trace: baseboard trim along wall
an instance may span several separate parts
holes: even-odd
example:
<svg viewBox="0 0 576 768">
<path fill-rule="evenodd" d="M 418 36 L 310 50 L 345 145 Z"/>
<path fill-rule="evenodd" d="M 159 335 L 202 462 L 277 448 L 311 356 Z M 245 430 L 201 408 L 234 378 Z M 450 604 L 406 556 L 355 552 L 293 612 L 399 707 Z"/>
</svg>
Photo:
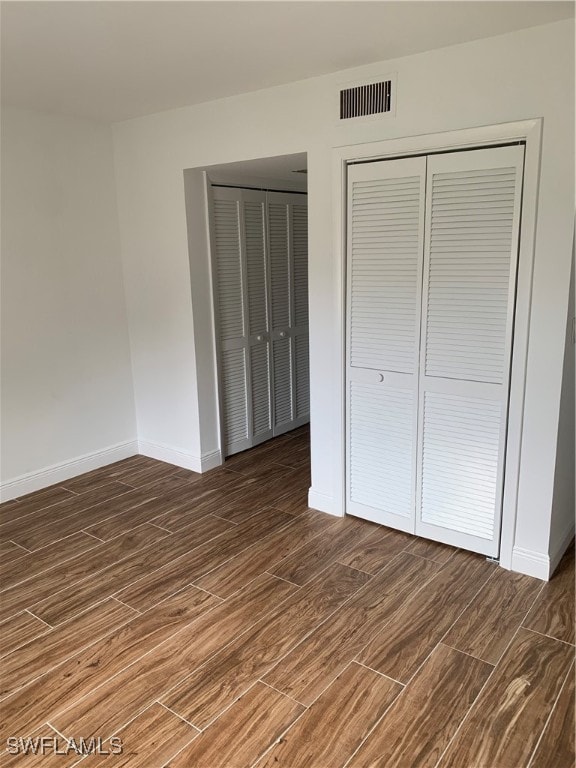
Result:
<svg viewBox="0 0 576 768">
<path fill-rule="evenodd" d="M 341 517 L 343 514 L 342 510 L 337 508 L 338 506 L 333 497 L 327 495 L 314 490 L 313 488 L 310 488 L 308 494 L 308 506 L 315 510 Z"/>
<path fill-rule="evenodd" d="M 574 525 L 571 525 L 566 531 L 564 535 L 558 540 L 556 544 L 552 544 L 550 554 L 545 554 L 528 550 L 518 547 L 514 547 L 512 557 L 511 570 L 535 577 L 546 581 L 550 579 L 571 542 L 574 537 L 575 531 Z"/>
<path fill-rule="evenodd" d="M 138 442 L 138 452 L 142 455 L 172 464 L 187 469 L 200 473 L 205 472 L 222 464 L 221 454 L 219 450 L 214 451 L 198 456 L 172 447 L 165 444 L 140 440 Z"/>
<path fill-rule="evenodd" d="M 0 484 L 0 501 L 6 501 L 63 482 L 76 476 L 115 462 L 138 454 L 138 444 L 136 440 L 121 443 L 50 466 L 38 471 L 25 474 L 10 480 L 5 481 Z"/>
<path fill-rule="evenodd" d="M 514 547 L 512 554 L 511 570 L 543 580 L 548 580 L 550 573 L 550 557 L 545 554 L 525 549 L 518 547 Z"/>
</svg>

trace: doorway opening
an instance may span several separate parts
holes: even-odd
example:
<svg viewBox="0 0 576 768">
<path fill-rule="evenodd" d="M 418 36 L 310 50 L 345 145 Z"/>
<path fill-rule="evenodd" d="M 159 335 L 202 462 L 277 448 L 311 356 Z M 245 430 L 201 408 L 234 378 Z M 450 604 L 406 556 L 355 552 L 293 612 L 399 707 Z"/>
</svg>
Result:
<svg viewBox="0 0 576 768">
<path fill-rule="evenodd" d="M 216 353 L 221 456 L 228 466 L 250 466 L 255 462 L 294 470 L 309 466 L 310 379 L 309 374 L 308 302 L 307 155 L 300 154 L 237 162 L 206 168 L 206 175 L 215 348 Z"/>
</svg>

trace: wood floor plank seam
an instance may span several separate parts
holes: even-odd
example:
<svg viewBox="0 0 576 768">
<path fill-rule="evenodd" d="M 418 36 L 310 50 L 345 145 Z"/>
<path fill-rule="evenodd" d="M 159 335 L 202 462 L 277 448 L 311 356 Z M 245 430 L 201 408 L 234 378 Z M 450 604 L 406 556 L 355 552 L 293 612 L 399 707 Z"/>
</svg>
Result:
<svg viewBox="0 0 576 768">
<path fill-rule="evenodd" d="M 227 562 L 214 568 L 194 583 L 225 598 L 229 597 L 262 573 L 270 573 L 270 567 L 274 567 L 284 559 L 292 554 L 300 545 L 313 541 L 318 537 L 330 532 L 331 521 L 327 522 L 322 513 L 312 513 L 311 519 L 306 520 L 299 517 L 290 516 L 290 522 L 286 525 L 238 553 Z"/>
<path fill-rule="evenodd" d="M 56 712 L 56 716 L 64 715 L 69 710 L 84 702 L 100 689 L 104 686 L 112 682 L 126 671 L 157 651 L 163 646 L 175 641 L 178 635 L 187 631 L 191 625 L 200 620 L 204 616 L 196 618 L 172 634 L 160 643 L 152 647 L 147 651 L 136 658 L 129 664 L 119 670 L 112 676 L 93 688 L 91 691 L 74 701 L 72 705 L 64 707 Z M 206 658 L 200 665 L 190 672 L 190 674 L 204 666 L 218 653 L 225 649 L 251 630 L 253 626 L 261 617 L 255 618 L 253 622 L 246 625 L 239 634 L 230 638 L 226 643 L 210 652 Z M 156 699 L 164 698 L 186 678 L 178 678 L 178 681 L 168 688 L 163 689 L 157 694 Z M 295 592 L 290 592 L 273 607 L 275 608 L 281 606 Z M 204 615 L 207 616 L 219 607 L 221 603 L 209 609 Z"/>
<path fill-rule="evenodd" d="M 541 632 L 530 627 L 526 627 L 522 625 L 521 628 L 527 631 L 555 641 L 574 648 L 576 647 L 576 644 L 556 637 L 543 632 Z"/>
<path fill-rule="evenodd" d="M 227 522 L 232 523 L 232 524 L 237 526 L 239 523 L 238 521 L 230 520 L 229 519 L 214 513 L 212 513 L 213 516 L 226 521 Z"/>
<path fill-rule="evenodd" d="M 10 522 L 18 520 L 21 520 L 25 517 L 27 517 L 31 514 L 35 514 L 59 503 L 63 500 L 60 499 L 44 506 L 41 506 L 34 510 L 27 512 L 25 511 L 26 507 L 26 503 L 19 498 L 11 500 L 6 503 L 16 502 L 22 509 L 20 510 L 24 513 L 21 516 L 11 519 Z M 59 489 L 67 491 L 67 493 L 73 494 L 73 492 L 66 489 L 61 486 L 51 487 L 54 489 L 59 488 Z M 42 489 L 44 492 L 50 489 Z"/>
<path fill-rule="evenodd" d="M 132 606 L 130 606 L 126 603 L 125 603 L 114 595 L 110 595 L 110 599 L 126 607 L 127 608 L 129 608 L 139 615 L 143 615 L 143 612 Z"/>
<path fill-rule="evenodd" d="M 28 553 L 28 554 L 32 552 L 32 550 L 28 549 L 22 545 L 17 543 L 17 542 L 10 540 L 8 540 L 9 542 L 20 549 L 22 549 L 24 553 Z"/>
<path fill-rule="evenodd" d="M 148 551 L 153 552 L 156 547 L 156 542 L 137 549 L 133 552 L 107 566 L 96 573 L 65 587 L 57 592 L 33 604 L 32 608 L 56 602 L 62 599 L 62 593 L 72 588 L 77 589 L 100 577 L 107 571 L 112 574 L 114 568 L 122 570 L 124 565 L 133 558 L 140 558 L 145 557 Z M 174 559 L 173 563 L 187 556 L 202 545 L 215 540 L 225 532 L 221 532 L 200 543 L 196 546 L 192 546 L 182 554 Z M 126 589 L 139 581 L 144 576 L 140 576 L 105 595 L 105 597 L 112 596 L 116 597 Z M 144 577 L 152 575 L 166 566 L 165 562 L 164 564 L 146 573 Z M 89 606 L 84 605 L 71 614 L 67 614 L 67 618 L 77 615 Z M 178 534 L 166 534 L 165 538 L 180 537 L 182 532 Z M 204 522 L 207 518 L 203 518 L 199 521 L 195 521 L 194 525 Z M 102 601 L 97 599 L 89 605 L 93 606 Z M 121 535 L 127 535 L 128 531 Z"/>
<path fill-rule="evenodd" d="M 256 683 L 261 683 L 269 688 L 270 688 L 283 696 L 288 698 L 304 707 L 309 708 L 304 703 L 298 700 L 292 696 L 281 691 L 269 683 L 265 681 L 261 678 L 256 679 Z"/>
<path fill-rule="evenodd" d="M 186 559 L 196 552 L 196 555 L 201 554 L 201 548 L 215 543 L 221 537 L 238 530 L 237 525 L 232 527 L 210 540 L 202 542 L 199 546 L 191 548 L 179 556 L 139 577 L 115 594 L 120 594 L 136 587 L 140 584 L 140 590 L 146 585 L 146 581 L 155 575 L 160 576 L 175 568 L 186 563 Z M 240 549 L 230 554 L 222 560 L 217 560 L 215 564 L 203 571 L 193 579 L 193 574 L 189 573 L 186 577 L 191 579 L 186 584 L 193 583 L 206 575 L 216 568 L 231 560 L 238 554 L 251 546 L 244 541 L 245 547 L 240 538 Z M 252 525 L 252 518 L 248 518 L 245 522 L 246 526 L 242 531 L 245 534 L 247 525 Z M 171 535 L 177 538 L 182 536 L 182 533 L 187 529 L 183 529 Z M 214 518 L 231 525 L 230 521 L 219 518 Z M 284 527 L 285 521 L 279 521 L 279 528 Z M 208 515 L 203 520 L 216 517 L 212 515 Z M 264 538 L 272 531 L 269 531 L 262 537 Z M 197 521 L 191 525 L 196 524 L 201 521 Z M 235 536 L 232 541 L 237 541 Z M 221 544 L 224 539 L 219 542 Z M 256 517 L 258 513 L 253 516 Z"/>
<path fill-rule="evenodd" d="M 277 743 L 281 742 L 292 729 L 304 716 L 309 708 L 305 708 L 290 725 L 288 725 L 280 735 L 276 738 L 272 744 L 262 752 L 254 762 L 252 762 L 248 768 L 256 768 L 273 749 Z M 264 685 L 268 685 L 265 682 Z M 287 695 L 283 694 L 281 695 L 285 696 Z"/>
<path fill-rule="evenodd" d="M 286 578 L 279 576 L 276 574 L 270 572 L 270 571 L 266 570 L 265 572 L 266 574 L 274 577 L 292 585 L 296 587 L 301 588 L 301 585 L 299 585 L 294 582 L 293 582 Z"/>
<path fill-rule="evenodd" d="M 47 622 L 39 616 L 33 613 L 31 609 L 26 607 L 25 612 L 29 614 L 34 618 L 42 622 L 47 628 L 48 629 L 54 629 L 54 626 Z"/>
<path fill-rule="evenodd" d="M 49 665 L 38 671 L 38 674 L 34 674 L 19 687 L 13 687 L 6 693 L 0 694 L 0 702 L 5 701 L 22 689 L 33 685 L 35 681 L 39 679 L 44 675 L 59 668 L 72 659 L 79 657 L 82 653 L 87 652 L 98 643 L 105 640 L 115 633 L 122 631 L 135 617 L 136 612 L 129 606 L 122 606 L 131 612 L 125 616 L 125 620 L 119 620 L 118 623 L 109 626 L 107 631 L 96 635 L 81 646 L 77 648 L 67 656 L 65 655 L 57 661 L 53 661 L 53 666 Z M 67 622 L 59 627 L 52 628 L 44 635 L 38 637 L 39 641 L 51 635 L 66 628 L 65 626 Z M 3 689 L 7 684 L 6 679 L 7 675 L 5 669 L 1 684 Z M 86 615 L 93 613 L 92 609 L 85 611 Z M 120 602 L 110 598 L 108 602 Z M 15 650 L 8 658 L 17 654 Z M 7 657 L 3 661 L 6 666 Z M 31 644 L 34 640 L 25 645 Z M 69 621 L 74 622 L 74 618 Z M 99 606 L 106 601 L 105 599 Z M 10 680 L 9 674 L 7 679 Z"/>
<path fill-rule="evenodd" d="M 450 626 L 423 660 L 413 671 L 406 682 L 407 686 L 419 671 L 429 659 L 436 648 L 441 644 L 448 633 L 473 602 L 478 594 L 484 589 L 486 585 L 495 574 L 492 574 L 482 581 L 476 592 L 474 592 L 470 599 L 462 609 Z M 454 554 L 441 568 L 445 567 L 451 561 L 454 556 Z"/>
<path fill-rule="evenodd" d="M 460 617 L 469 606 L 471 604 L 472 600 L 471 600 L 462 611 L 457 618 L 452 624 L 442 637 L 430 651 L 426 657 L 419 666 L 415 669 L 410 677 L 406 680 L 406 685 L 409 685 L 412 680 L 418 673 L 421 669 L 428 661 L 432 655 L 439 645 L 443 644 L 443 640 L 446 636 L 452 627 L 458 620 Z M 465 654 L 472 658 L 476 658 L 469 654 Z M 453 649 L 459 652 L 459 649 Z"/>
<path fill-rule="evenodd" d="M 545 585 L 543 584 L 530 607 L 526 612 L 524 617 L 516 631 L 510 639 L 500 658 L 502 658 L 512 644 L 515 638 L 524 624 L 533 607 L 541 593 Z M 445 754 L 455 740 L 465 724 L 467 719 L 470 715 L 472 708 L 471 706 L 469 710 L 463 719 L 453 736 L 440 756 L 435 768 L 439 766 Z M 477 698 L 481 696 L 484 690 L 488 685 L 492 677 L 493 672 L 487 679 L 485 684 L 480 691 Z M 534 756 L 535 751 L 534 749 L 530 759 Z M 540 738 L 541 738 L 544 732 L 543 728 Z M 497 669 L 498 665 L 496 665 L 493 670 Z"/>
<path fill-rule="evenodd" d="M 67 743 L 69 743 L 69 739 L 65 737 L 62 733 L 59 732 L 57 728 L 48 721 L 46 721 L 46 725 L 54 731 L 61 739 Z"/>
<path fill-rule="evenodd" d="M 62 707 L 56 706 L 50 715 L 51 719 L 59 716 L 73 706 L 76 706 L 91 696 L 111 680 L 122 674 L 128 669 L 136 664 L 166 642 L 170 641 L 181 632 L 184 632 L 189 626 L 205 616 L 209 615 L 221 603 L 218 603 L 213 606 L 208 608 L 203 614 L 198 615 L 191 619 L 178 630 L 168 636 L 161 642 L 151 646 L 148 650 L 132 659 L 132 661 L 119 668 L 115 673 L 103 680 L 85 693 L 70 702 L 63 704 Z M 3 700 L 8 702 L 12 697 L 33 686 L 36 681 L 62 667 L 71 660 L 79 657 L 96 644 L 106 640 L 114 634 L 125 628 L 133 621 L 140 619 L 142 616 L 135 616 L 120 627 L 112 631 L 109 635 L 102 638 L 95 643 L 79 652 L 69 659 L 58 664 L 53 670 L 45 671 L 38 677 L 26 684 L 26 686 Z M 28 729 L 36 728 L 38 724 L 33 725 Z"/>
<path fill-rule="evenodd" d="M 160 706 L 185 723 L 195 729 L 195 726 L 180 715 L 172 710 L 165 704 L 157 700 L 154 703 Z M 129 721 L 133 723 L 133 720 Z"/>
<path fill-rule="evenodd" d="M 362 741 L 342 766 L 341 768 L 346 768 L 350 764 L 365 742 L 369 739 L 371 735 L 388 713 L 390 709 L 394 704 L 396 700 L 390 702 L 388 706 L 382 714 L 380 718 L 377 719 L 373 725 L 369 730 L 365 737 Z M 353 663 L 359 663 L 358 661 Z M 402 691 L 401 693 L 398 695 L 402 695 Z"/>
<path fill-rule="evenodd" d="M 22 575 L 22 578 L 8 583 L 6 587 L 4 583 L 0 583 L 0 601 L 2 598 L 2 593 L 16 586 L 32 579 L 75 558 L 80 554 L 84 554 L 103 543 L 97 540 L 87 533 L 91 540 L 94 539 L 92 546 L 78 552 L 70 553 L 60 559 L 55 563 L 46 564 L 46 568 L 42 567 L 37 571 L 31 574 L 26 569 Z M 69 541 L 75 539 L 80 535 L 87 535 L 79 532 L 70 535 L 60 540 L 62 542 Z M 34 552 L 28 552 L 29 555 L 34 555 L 34 561 L 37 565 L 40 554 L 43 550 L 37 550 Z M 13 568 L 16 566 L 21 565 L 23 558 L 19 558 L 18 560 L 10 564 Z M 53 542 L 44 549 L 49 550 L 53 550 L 55 544 L 59 542 Z M 2 567 L 1 572 L 6 576 L 6 569 Z"/>
<path fill-rule="evenodd" d="M 337 604 L 320 620 L 316 624 L 312 623 L 302 634 L 284 649 L 277 658 L 269 662 L 269 667 L 264 671 L 260 670 L 255 676 L 252 682 L 246 681 L 248 688 L 252 687 L 261 676 L 265 675 L 284 659 L 300 642 L 304 642 L 315 630 L 319 626 L 337 612 L 341 606 L 349 598 L 345 598 L 339 605 Z M 169 691 L 166 691 L 160 698 L 169 697 L 174 693 L 176 689 L 185 685 L 187 681 L 191 681 L 192 677 L 208 667 L 212 663 L 216 657 L 214 657 L 199 667 L 195 671 L 188 675 Z M 321 581 L 318 577 L 312 580 L 304 587 L 290 596 L 284 601 L 284 605 L 291 600 L 296 601 L 303 594 L 312 590 L 315 581 Z M 268 628 L 264 625 L 259 627 L 257 626 L 263 622 L 259 621 L 251 628 L 252 632 L 256 631 L 256 640 L 258 640 L 258 633 Z M 363 585 L 359 585 L 352 589 L 352 594 L 357 593 Z M 333 566 L 338 564 L 334 563 L 322 571 L 333 570 Z M 225 656 L 227 649 L 223 649 L 217 654 Z M 243 689 L 241 683 L 238 688 L 245 693 L 247 689 Z M 272 609 L 272 616 L 274 616 L 276 609 Z M 233 642 L 238 642 L 239 638 L 234 638 Z M 195 723 L 196 727 L 201 728 L 200 724 Z M 339 567 L 349 569 L 345 565 Z M 274 620 L 281 618 L 277 615 Z"/>
<path fill-rule="evenodd" d="M 460 728 L 444 752 L 438 764 L 444 767 L 459 768 L 466 759 L 466 755 L 474 754 L 480 765 L 491 765 L 497 762 L 503 768 L 514 768 L 518 765 L 526 765 L 531 758 L 537 742 L 544 731 L 547 715 L 542 719 L 541 714 L 545 706 L 552 713 L 554 703 L 573 662 L 573 657 L 564 652 L 562 643 L 544 636 L 528 632 L 525 628 L 519 627 L 501 662 L 492 672 L 461 724 Z M 498 724 L 498 729 L 494 729 L 491 739 L 482 738 L 492 717 Z M 540 681 L 532 675 L 550 675 Z M 553 700 L 547 697 L 550 692 L 554 693 Z"/>
<path fill-rule="evenodd" d="M 84 534 L 94 539 L 99 542 L 104 543 L 105 540 L 101 539 L 88 531 L 81 529 L 79 532 Z M 75 534 L 70 534 L 73 535 Z"/>
<path fill-rule="evenodd" d="M 446 646 L 448 648 L 462 654 L 479 661 L 483 661 L 486 664 L 488 664 L 494 668 L 496 667 L 496 664 L 479 658 L 479 657 L 455 647 L 446 643 L 443 640 L 438 643 L 439 646 L 441 644 Z"/>
<path fill-rule="evenodd" d="M 100 538 L 93 534 L 83 529 L 81 529 L 80 532 L 92 537 L 93 538 L 97 541 L 101 543 L 104 543 L 105 541 L 104 539 Z"/>
<path fill-rule="evenodd" d="M 203 728 L 200 727 L 192 723 L 181 715 L 170 708 L 160 700 L 169 694 L 171 690 L 179 685 L 185 678 L 183 678 L 171 688 L 166 690 L 159 694 L 155 700 L 158 703 L 163 706 L 184 721 L 201 732 L 205 731 L 210 725 L 220 717 L 229 709 L 244 695 L 249 691 L 245 691 L 241 694 L 227 707 L 221 712 L 209 723 Z M 236 640 L 236 637 L 230 639 L 229 643 L 223 646 L 212 654 L 207 660 L 189 674 L 193 674 L 197 669 L 201 669 L 211 658 L 222 650 L 223 650 Z M 135 659 L 133 663 L 137 663 L 150 653 L 154 652 L 160 646 L 156 646 L 147 653 L 136 659 Z M 174 637 L 180 632 L 177 632 L 163 642 L 168 642 L 174 639 Z M 126 722 L 130 722 L 138 716 L 138 714 Z M 125 670 L 120 670 L 117 674 L 121 674 Z M 250 688 L 254 687 L 257 681 L 256 680 Z M 251 625 L 246 628 L 248 632 L 252 625 Z M 183 627 L 180 631 L 184 631 L 187 627 Z M 123 724 L 120 728 L 124 728 L 126 724 Z M 98 690 L 97 686 L 93 692 Z M 78 700 L 78 704 L 83 700 Z M 109 681 L 105 681 L 104 685 Z M 90 696 L 92 692 L 87 695 Z M 112 681 L 115 678 L 111 678 Z"/>
<path fill-rule="evenodd" d="M 48 507 L 40 511 L 36 510 L 15 521 L 9 521 L 0 525 L 0 536 L 4 533 L 3 529 L 6 528 L 10 531 L 10 527 L 14 528 L 14 523 L 17 523 L 16 530 L 21 526 L 23 520 L 33 514 L 36 519 L 36 523 L 40 522 L 40 525 L 32 527 L 44 527 L 43 515 L 38 512 L 44 513 L 48 510 L 53 510 L 61 504 L 73 500 L 82 500 L 82 495 L 73 499 L 69 498 Z M 122 483 L 115 482 L 110 485 L 119 485 L 123 487 L 117 490 L 118 492 L 104 499 L 96 497 L 93 502 L 83 506 L 81 511 L 84 512 L 99 505 L 104 501 L 108 502 L 113 499 L 117 499 L 136 490 Z M 78 509 L 70 506 L 70 512 L 66 514 L 67 510 L 65 508 L 64 515 L 57 515 L 58 522 L 62 522 L 70 517 L 78 515 Z M 56 511 L 62 512 L 62 508 Z M 12 538 L 9 533 L 9 537 Z"/>
<path fill-rule="evenodd" d="M 138 582 L 138 579 L 133 582 L 131 582 L 124 587 L 114 592 L 105 595 L 100 599 L 90 604 L 89 608 L 91 609 L 99 605 L 104 601 L 111 598 L 125 606 L 132 609 L 138 614 L 143 615 L 146 611 L 139 610 L 139 609 L 122 601 L 118 596 L 120 594 L 127 588 Z M 150 609 L 157 606 L 167 598 L 175 595 L 183 589 L 179 588 L 165 597 L 160 600 L 152 606 L 151 605 Z M 81 609 L 78 613 L 72 614 L 71 618 L 77 616 L 81 613 L 87 609 Z M 151 575 L 163 567 L 161 567 L 150 572 Z M 92 577 L 87 577 L 86 581 L 92 580 Z M 187 586 L 193 586 L 199 589 L 201 589 L 195 585 L 184 585 Z M 117 562 L 121 564 L 122 560 Z M 201 591 L 207 592 L 207 590 L 203 590 Z M 96 576 L 100 575 L 97 572 Z M 216 598 L 218 596 L 212 595 Z M 60 593 L 56 593 L 57 596 Z"/>
<path fill-rule="evenodd" d="M 445 755 L 456 740 L 459 734 L 463 729 L 473 709 L 473 706 L 471 706 L 450 740 L 440 756 L 435 766 L 437 768 L 441 763 Z M 498 666 L 497 664 L 492 672 L 488 677 L 484 685 L 479 692 L 476 701 L 480 698 L 492 679 L 494 673 Z M 507 645 L 503 653 L 501 659 L 505 655 L 513 643 L 515 638 L 523 627 L 521 623 Z M 530 612 L 526 611 L 526 618 Z"/>
<path fill-rule="evenodd" d="M 8 619 L 0 622 L 0 640 L 2 644 L 0 651 L 0 658 L 4 659 L 26 644 L 32 639 L 38 638 L 49 632 L 52 628 L 27 611 L 23 611 Z"/>
<path fill-rule="evenodd" d="M 96 567 L 94 571 L 88 575 L 85 575 L 76 580 L 66 584 L 59 589 L 52 590 L 48 595 L 40 599 L 36 597 L 31 598 L 32 602 L 27 604 L 25 607 L 29 608 L 33 608 L 42 602 L 47 599 L 59 599 L 57 596 L 72 586 L 87 582 L 99 576 L 105 570 L 110 567 L 110 564 L 105 564 L 100 568 Z M 143 550 L 150 546 L 149 542 L 147 543 L 141 543 L 139 546 L 137 542 L 134 552 L 127 554 L 112 563 L 114 564 L 121 563 L 130 557 L 134 554 L 138 553 L 142 554 Z M 147 529 L 147 524 L 144 524 L 132 532 L 128 532 L 121 535 L 125 536 L 127 541 L 129 536 L 138 530 Z M 101 548 L 106 548 L 111 542 L 105 542 L 89 551 L 93 554 Z M 17 587 L 23 587 L 27 588 L 31 585 L 26 582 L 23 582 L 10 588 L 16 590 L 15 594 L 18 596 Z M 35 575 L 33 578 L 38 580 L 41 575 L 43 581 L 45 580 L 47 571 L 45 571 L 40 574 Z M 56 573 L 58 568 L 61 568 L 62 563 L 58 564 L 47 570 Z M 6 593 L 3 593 L 2 600 L 6 601 Z M 33 587 L 34 585 L 33 579 L 26 581 L 31 582 Z M 77 555 L 76 558 L 84 557 L 82 555 Z M 105 595 L 102 599 L 105 599 L 109 595 Z"/>
<path fill-rule="evenodd" d="M 215 716 L 202 727 L 192 724 L 196 728 L 197 728 L 203 733 L 216 723 L 219 719 L 223 717 L 244 697 L 252 691 L 258 684 L 259 680 L 254 680 L 252 684 L 245 690 L 237 696 Z M 294 703 L 300 704 L 298 701 Z"/>
<path fill-rule="evenodd" d="M 402 682 L 391 677 L 379 671 L 374 669 L 366 664 L 361 662 L 356 659 L 354 659 L 349 662 L 349 664 L 354 663 L 360 666 L 364 667 L 372 672 L 393 682 L 403 687 L 406 687 L 407 683 L 402 683 Z"/>
<path fill-rule="evenodd" d="M 339 610 L 341 615 L 346 615 L 346 611 L 350 608 L 354 608 L 358 600 L 362 605 L 368 598 L 368 604 L 372 606 L 374 599 L 370 594 L 373 584 L 379 585 L 383 577 L 387 580 L 387 573 L 395 573 L 401 570 L 407 571 L 405 560 L 429 564 L 418 575 L 419 585 L 415 589 L 412 581 L 403 587 L 405 591 L 409 589 L 410 600 L 416 598 L 438 572 L 439 564 L 431 562 L 402 551 L 392 558 L 386 567 L 369 579 L 362 589 L 342 605 Z M 374 608 L 376 612 L 375 623 L 368 637 L 363 636 L 358 642 L 357 650 L 351 649 L 352 655 L 346 659 L 342 659 L 343 665 L 332 669 L 325 685 L 321 685 L 318 691 L 311 697 L 315 701 L 324 690 L 347 665 L 353 661 L 360 664 L 359 657 L 372 642 L 376 635 L 381 635 L 403 606 L 407 598 L 395 606 L 393 598 L 384 610 L 384 618 L 380 618 L 378 614 L 382 609 L 382 601 L 378 600 Z M 327 628 L 330 633 L 329 618 L 315 629 L 312 635 L 321 633 Z M 292 651 L 296 654 L 304 645 L 303 641 Z M 281 668 L 280 662 L 268 676 L 274 677 L 274 672 Z M 301 661 L 296 658 L 296 668 Z M 310 686 L 308 680 L 304 690 Z M 399 588 L 396 582 L 394 592 Z"/>
<path fill-rule="evenodd" d="M 160 530 L 165 532 L 169 534 L 174 534 L 175 532 L 168 529 L 154 522 L 154 519 L 152 519 L 149 524 Z"/>
<path fill-rule="evenodd" d="M 538 751 L 540 744 L 544 738 L 545 734 L 554 714 L 559 701 L 566 687 L 570 684 L 570 680 L 573 678 L 575 670 L 574 662 L 569 669 L 559 691 L 553 706 L 552 707 L 547 718 L 541 733 L 535 745 L 527 765 L 527 768 L 531 768 Z"/>
</svg>

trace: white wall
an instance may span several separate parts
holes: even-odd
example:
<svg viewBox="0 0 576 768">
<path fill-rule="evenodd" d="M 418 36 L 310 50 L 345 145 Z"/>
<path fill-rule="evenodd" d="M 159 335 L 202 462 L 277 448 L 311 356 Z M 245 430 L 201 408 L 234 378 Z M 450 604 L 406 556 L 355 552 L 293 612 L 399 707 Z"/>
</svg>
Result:
<svg viewBox="0 0 576 768">
<path fill-rule="evenodd" d="M 110 128 L 103 125 L 3 107 L 2 113 L 2 490 L 4 499 L 33 490 L 135 451 L 135 422 L 128 333 L 123 286 Z"/>
<path fill-rule="evenodd" d="M 575 448 L 575 347 L 573 337 L 573 320 L 575 313 L 575 263 L 573 249 L 572 262 L 572 271 L 565 344 L 564 362 L 560 407 L 560 420 L 559 424 L 553 501 L 550 551 L 554 558 L 551 564 L 552 570 L 555 566 L 567 543 L 574 537 L 576 511 L 575 506 L 575 463 L 576 459 Z"/>
<path fill-rule="evenodd" d="M 342 407 L 338 388 L 331 383 L 340 380 L 339 261 L 333 250 L 332 150 L 335 146 L 458 129 L 538 117 L 544 117 L 541 177 L 518 514 L 515 545 L 542 560 L 548 558 L 574 207 L 573 172 L 574 43 L 571 20 L 418 55 L 121 123 L 114 127 L 118 198 L 134 366 L 138 426 L 147 441 L 175 449 L 192 463 L 200 461 L 203 450 L 199 432 L 199 388 L 195 370 L 195 348 L 199 335 L 212 333 L 207 302 L 197 303 L 192 312 L 192 293 L 209 291 L 202 262 L 205 236 L 197 223 L 189 228 L 190 252 L 187 241 L 183 169 L 253 158 L 306 151 L 308 155 L 312 452 L 312 497 L 317 505 L 338 514 L 342 509 L 342 465 L 338 429 Z M 389 73 L 398 72 L 397 116 L 363 125 L 336 127 L 335 93 L 340 83 Z M 215 413 L 202 414 L 215 427 Z M 203 361 L 210 343 L 203 342 Z"/>
</svg>

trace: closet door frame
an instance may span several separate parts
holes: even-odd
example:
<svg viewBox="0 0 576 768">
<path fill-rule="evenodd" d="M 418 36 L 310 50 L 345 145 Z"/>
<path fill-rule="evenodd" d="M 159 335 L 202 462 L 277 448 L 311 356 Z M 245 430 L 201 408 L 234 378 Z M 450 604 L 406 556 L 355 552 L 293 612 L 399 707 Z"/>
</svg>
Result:
<svg viewBox="0 0 576 768">
<path fill-rule="evenodd" d="M 340 331 L 339 367 L 340 371 L 338 401 L 340 405 L 338 429 L 339 443 L 339 494 L 331 508 L 323 509 L 342 516 L 346 513 L 346 338 L 347 306 L 346 302 L 347 186 L 347 168 L 350 163 L 390 159 L 418 155 L 495 146 L 518 142 L 525 142 L 525 153 L 520 240 L 517 273 L 517 287 L 508 412 L 508 437 L 506 445 L 500 550 L 500 565 L 508 569 L 514 568 L 514 560 L 522 557 L 520 552 L 514 552 L 514 546 L 520 473 L 520 456 L 523 426 L 531 294 L 534 259 L 536 219 L 542 130 L 542 118 L 495 125 L 339 147 L 333 151 L 333 178 L 334 200 L 333 204 L 335 253 L 339 259 L 338 324 Z M 320 495 L 312 487 L 310 494 L 311 500 Z M 534 565 L 534 576 L 540 573 Z M 525 572 L 529 565 L 522 563 Z"/>
</svg>

